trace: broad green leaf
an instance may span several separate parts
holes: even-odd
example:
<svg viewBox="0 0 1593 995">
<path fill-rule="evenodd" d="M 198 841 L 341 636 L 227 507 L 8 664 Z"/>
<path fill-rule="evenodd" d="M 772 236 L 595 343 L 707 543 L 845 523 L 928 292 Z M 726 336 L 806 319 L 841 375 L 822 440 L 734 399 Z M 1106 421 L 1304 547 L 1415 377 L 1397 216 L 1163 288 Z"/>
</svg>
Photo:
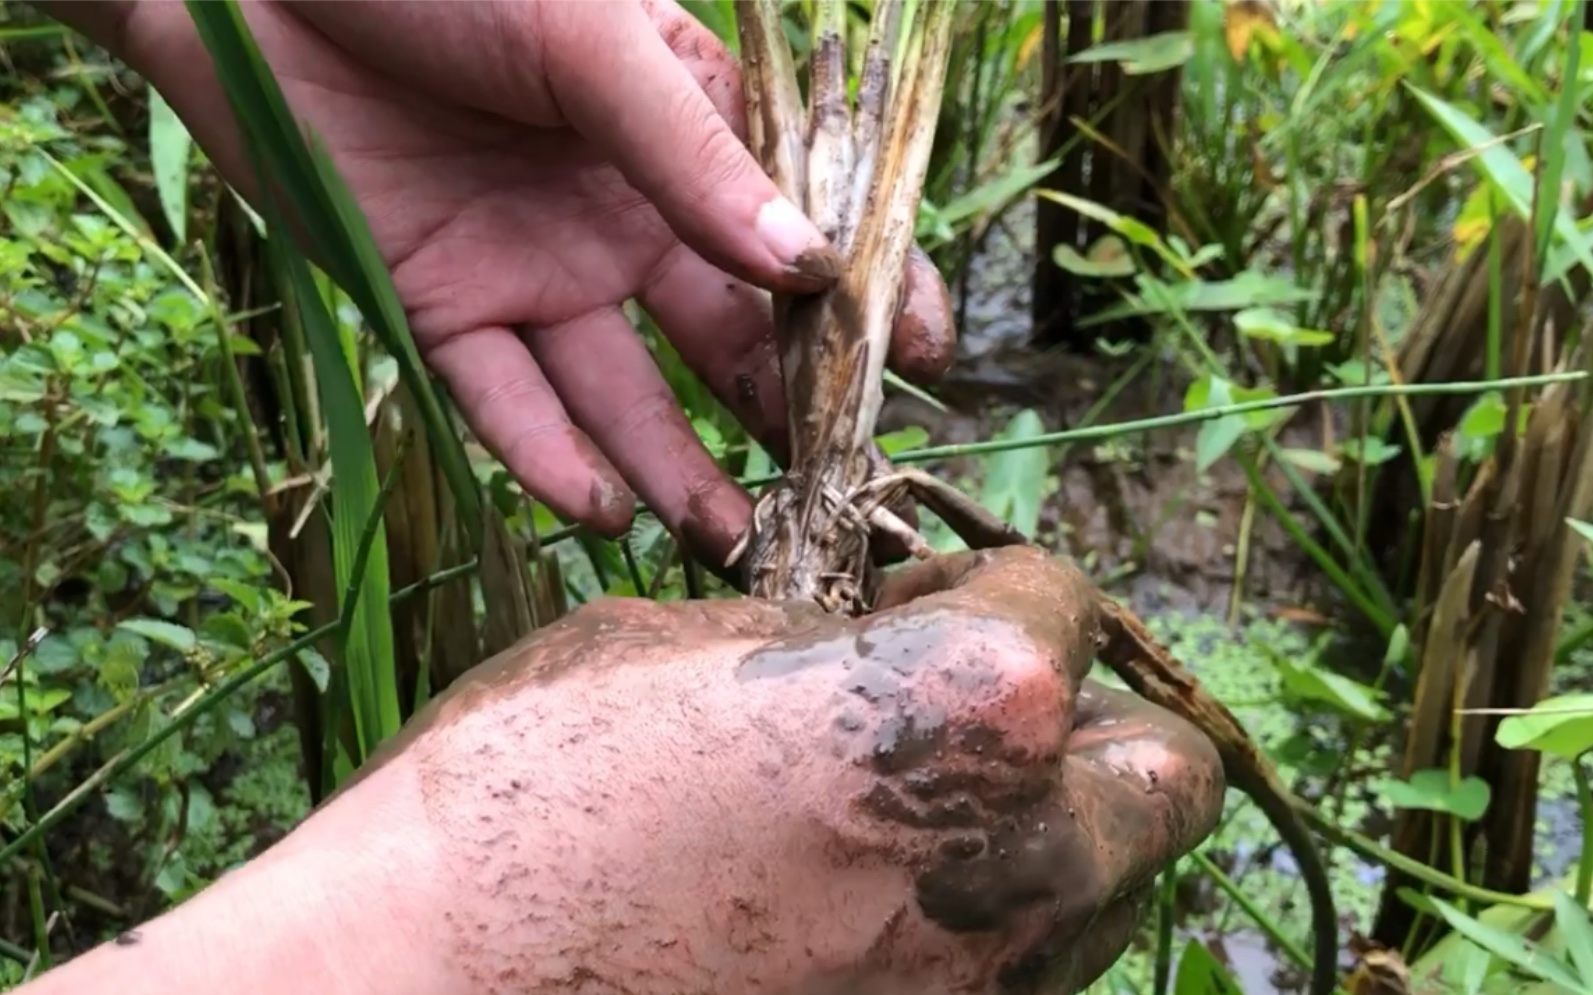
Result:
<svg viewBox="0 0 1593 995">
<path fill-rule="evenodd" d="M 1337 473 L 1342 463 L 1332 455 L 1316 450 L 1293 448 L 1285 448 L 1280 451 L 1281 458 L 1310 472 L 1326 475 Z"/>
<path fill-rule="evenodd" d="M 980 502 L 994 514 L 1028 536 L 1033 536 L 1038 526 L 1041 507 L 1045 498 L 1050 467 L 1050 454 L 1045 446 L 1035 445 L 993 453 L 987 459 Z M 1017 441 L 1035 438 L 1045 432 L 1038 413 L 1031 409 L 1025 409 L 1017 414 L 996 438 Z"/>
<path fill-rule="evenodd" d="M 1560 888 L 1555 888 L 1553 894 L 1555 909 L 1555 923 L 1568 954 L 1584 981 L 1593 983 L 1593 921 L 1590 921 L 1589 910 Z"/>
<path fill-rule="evenodd" d="M 747 476 L 756 479 L 764 479 L 775 475 L 778 468 L 772 456 L 755 440 L 748 439 L 748 452 L 744 471 Z M 544 508 L 540 503 L 537 507 L 539 512 Z"/>
<path fill-rule="evenodd" d="M 681 6 L 711 31 L 724 43 L 734 51 L 738 50 L 739 38 L 735 19 L 734 0 L 680 0 Z"/>
<path fill-rule="evenodd" d="M 933 248 L 944 245 L 956 239 L 956 230 L 944 216 L 938 206 L 927 197 L 920 200 L 915 227 L 915 240 L 922 246 Z"/>
<path fill-rule="evenodd" d="M 890 433 L 877 436 L 875 440 L 885 455 L 890 457 L 902 452 L 919 448 L 925 445 L 929 438 L 928 432 L 921 427 L 915 425 Z"/>
<path fill-rule="evenodd" d="M 1121 241 L 1114 236 L 1105 236 L 1092 246 L 1087 256 L 1080 254 L 1070 246 L 1058 243 L 1053 252 L 1053 261 L 1061 268 L 1076 275 L 1093 278 L 1119 277 L 1132 275 L 1136 269 L 1134 259 L 1125 250 Z"/>
<path fill-rule="evenodd" d="M 1235 980 L 1224 967 L 1198 939 L 1190 939 L 1185 946 L 1179 959 L 1173 987 L 1174 995 L 1244 995 L 1243 991 Z"/>
<path fill-rule="evenodd" d="M 1593 994 L 1573 973 L 1567 965 L 1523 938 L 1485 924 L 1438 898 L 1428 898 L 1431 904 L 1452 928 L 1495 955 L 1534 977 L 1562 986 L 1569 993 Z"/>
<path fill-rule="evenodd" d="M 1246 426 L 1242 416 L 1229 415 L 1202 423 L 1196 439 L 1196 468 L 1198 473 L 1204 473 L 1229 452 L 1246 431 Z"/>
<path fill-rule="evenodd" d="M 127 822 L 135 822 L 141 818 L 145 810 L 145 805 L 134 789 L 124 785 L 119 785 L 106 792 L 104 796 L 107 811 L 115 820 Z"/>
<path fill-rule="evenodd" d="M 107 643 L 97 677 L 98 683 L 119 702 L 125 702 L 138 690 L 140 679 L 140 668 L 147 656 L 148 644 L 145 640 L 129 632 L 118 632 Z"/>
<path fill-rule="evenodd" d="M 72 699 L 73 693 L 70 688 L 60 687 L 33 687 L 30 683 L 26 690 L 27 711 L 34 717 L 47 715 Z M 6 694 L 0 696 L 0 719 L 16 719 L 19 715 L 14 687 L 8 684 L 4 686 Z"/>
<path fill-rule="evenodd" d="M 727 445 L 722 432 L 718 428 L 709 418 L 691 418 L 692 426 L 702 445 L 715 460 L 722 459 L 725 454 Z"/>
<path fill-rule="evenodd" d="M 51 634 L 40 641 L 24 665 L 29 672 L 36 671 L 45 674 L 59 673 L 76 666 L 81 662 L 80 652 L 73 642 L 61 635 Z M 7 654 L 6 659 L 8 663 L 12 654 Z"/>
<path fill-rule="evenodd" d="M 1247 430 L 1262 430 L 1289 416 L 1290 408 L 1278 408 L 1225 415 L 1202 423 L 1196 437 L 1196 455 L 1197 471 L 1203 472 L 1229 451 Z M 1190 412 L 1276 398 L 1276 392 L 1267 387 L 1249 388 L 1240 387 L 1220 377 L 1206 376 L 1191 384 L 1184 397 L 1184 410 Z"/>
<path fill-rule="evenodd" d="M 1410 647 L 1410 636 L 1409 631 L 1405 623 L 1399 623 L 1391 633 L 1385 653 L 1384 663 L 1390 666 L 1397 665 L 1405 660 Z"/>
<path fill-rule="evenodd" d="M 1247 270 L 1228 280 L 1220 281 L 1203 281 L 1183 285 L 1187 290 L 1187 298 L 1180 302 L 1191 311 L 1235 310 L 1252 306 L 1278 305 L 1285 306 L 1314 300 L 1315 294 L 1299 287 L 1289 280 Z"/>
<path fill-rule="evenodd" d="M 1202 474 L 1227 453 L 1245 433 L 1247 426 L 1243 415 L 1231 414 L 1202 422 L 1196 438 L 1196 470 Z M 1186 395 L 1184 406 L 1186 411 L 1196 411 L 1211 407 L 1222 407 L 1233 403 L 1230 383 L 1222 378 L 1209 376 L 1191 385 Z"/>
<path fill-rule="evenodd" d="M 1144 224 L 1093 201 L 1070 194 L 1052 190 L 1039 190 L 1038 195 L 1063 205 L 1086 217 L 1099 222 L 1130 241 L 1152 250 L 1165 258 L 1176 258 L 1171 249 L 1166 246 L 1155 232 Z"/>
<path fill-rule="evenodd" d="M 173 459 L 194 462 L 207 462 L 219 459 L 221 454 L 214 446 L 192 438 L 182 438 L 174 440 L 163 447 L 165 455 Z"/>
<path fill-rule="evenodd" d="M 1149 295 L 1095 311 L 1079 322 L 1079 327 L 1092 327 L 1136 316 L 1201 311 L 1235 311 L 1251 307 L 1270 305 L 1288 306 L 1316 299 L 1316 293 L 1298 287 L 1291 281 L 1246 270 L 1232 279 L 1217 281 L 1184 281 L 1163 285 L 1154 299 Z M 1165 254 L 1171 252 L 1158 245 L 1158 252 Z"/>
<path fill-rule="evenodd" d="M 1340 442 L 1340 449 L 1345 458 L 1370 466 L 1380 465 L 1397 456 L 1402 449 L 1398 446 L 1390 444 L 1375 436 L 1369 436 L 1362 439 L 1345 439 Z"/>
<path fill-rule="evenodd" d="M 262 604 L 260 591 L 252 585 L 223 577 L 214 577 L 207 580 L 208 585 L 236 602 L 246 611 L 251 614 L 259 613 Z"/>
<path fill-rule="evenodd" d="M 1163 246 L 1161 239 L 1154 229 L 1135 218 L 1128 216 L 1121 216 L 1116 227 L 1117 231 L 1133 243 L 1152 248 Z"/>
<path fill-rule="evenodd" d="M 1391 378 L 1387 370 L 1380 365 L 1369 365 L 1358 357 L 1325 367 L 1328 373 L 1343 385 L 1350 386 L 1359 386 L 1364 385 L 1379 386 L 1391 383 Z"/>
<path fill-rule="evenodd" d="M 1331 344 L 1335 337 L 1331 332 L 1299 328 L 1285 315 L 1273 308 L 1259 307 L 1239 311 L 1232 317 L 1236 327 L 1245 337 L 1273 341 L 1281 344 L 1299 346 L 1319 346 Z"/>
<path fill-rule="evenodd" d="M 638 590 L 632 580 L 627 576 L 623 576 L 614 580 L 604 591 L 604 595 L 608 597 L 627 598 L 634 598 L 642 596 L 642 592 Z"/>
<path fill-rule="evenodd" d="M 118 622 L 118 627 L 179 651 L 184 652 L 191 650 L 197 645 L 197 638 L 192 629 L 176 623 L 152 618 L 132 618 Z"/>
<path fill-rule="evenodd" d="M 1445 977 L 1459 978 L 1460 992 L 1456 995 L 1478 995 L 1482 990 L 1493 961 L 1492 954 L 1470 941 L 1459 945 L 1452 959 L 1445 962 Z"/>
<path fill-rule="evenodd" d="M 235 650 L 248 650 L 253 642 L 255 635 L 248 626 L 236 613 L 229 611 L 216 613 L 205 618 L 200 627 L 200 634 L 210 646 Z"/>
<path fill-rule="evenodd" d="M 1060 160 L 1053 159 L 1036 164 L 1016 166 L 1005 174 L 961 195 L 940 208 L 939 216 L 946 224 L 954 224 L 965 219 L 997 210 L 1047 176 L 1056 168 Z"/>
<path fill-rule="evenodd" d="M 171 853 L 160 867 L 154 881 L 156 887 L 170 899 L 175 899 L 186 891 L 192 877 L 187 866 L 185 856 L 178 850 Z"/>
<path fill-rule="evenodd" d="M 1490 790 L 1486 781 L 1474 776 L 1464 778 L 1458 785 L 1451 785 L 1450 774 L 1447 770 L 1434 768 L 1415 771 L 1407 781 L 1387 780 L 1380 783 L 1379 791 L 1390 804 L 1399 808 L 1427 810 L 1448 813 L 1469 821 L 1479 820 L 1486 811 L 1490 798 Z"/>
<path fill-rule="evenodd" d="M 1378 693 L 1371 687 L 1317 665 L 1307 660 L 1297 660 L 1275 655 L 1273 659 L 1279 671 L 1281 680 L 1286 690 L 1298 697 L 1323 703 L 1352 718 L 1367 722 L 1379 722 L 1388 719 L 1388 712 L 1378 703 Z"/>
<path fill-rule="evenodd" d="M 318 651 L 311 648 L 306 648 L 299 653 L 297 658 L 320 693 L 325 693 L 329 685 L 331 676 L 331 669 L 329 663 Z"/>
<path fill-rule="evenodd" d="M 1469 407 L 1458 423 L 1459 432 L 1476 439 L 1490 439 L 1498 435 L 1504 430 L 1507 407 L 1503 398 L 1498 391 L 1488 391 L 1477 398 Z"/>
<path fill-rule="evenodd" d="M 1188 31 L 1173 31 L 1126 40 L 1103 43 L 1071 56 L 1066 61 L 1073 64 L 1084 63 L 1119 62 L 1126 75 L 1149 74 L 1168 70 L 1184 64 L 1193 53 L 1193 41 Z"/>
<path fill-rule="evenodd" d="M 1499 723 L 1495 742 L 1507 749 L 1532 749 L 1567 760 L 1576 760 L 1593 748 L 1593 693 L 1580 692 L 1553 697 L 1540 702 L 1524 713 L 1507 716 Z"/>
<path fill-rule="evenodd" d="M 43 399 L 46 395 L 45 381 L 27 371 L 0 367 L 0 403 L 31 404 Z"/>
<path fill-rule="evenodd" d="M 1046 189 L 1038 190 L 1038 195 L 1067 207 L 1084 216 L 1114 229 L 1121 223 L 1122 215 L 1094 201 L 1063 192 Z"/>
<path fill-rule="evenodd" d="M 184 124 L 157 90 L 150 86 L 148 92 L 150 157 L 156 188 L 164 215 L 174 234 L 175 243 L 179 246 L 185 243 L 188 206 L 188 169 L 192 148 L 192 139 Z"/>
</svg>

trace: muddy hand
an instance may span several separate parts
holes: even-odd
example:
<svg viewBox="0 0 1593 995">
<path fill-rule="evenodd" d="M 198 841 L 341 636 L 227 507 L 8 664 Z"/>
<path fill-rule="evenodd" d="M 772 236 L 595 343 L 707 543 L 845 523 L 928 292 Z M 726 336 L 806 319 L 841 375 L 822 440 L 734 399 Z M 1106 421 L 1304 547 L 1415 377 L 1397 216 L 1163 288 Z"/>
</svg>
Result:
<svg viewBox="0 0 1593 995">
<path fill-rule="evenodd" d="M 1075 991 L 1106 968 L 1128 943 L 1155 872 L 1214 828 L 1224 785 L 1208 743 L 1178 720 L 1137 700 L 1085 684 L 1098 620 L 1090 587 L 1077 571 L 1020 547 L 929 561 L 890 579 L 881 612 L 845 621 L 801 603 L 604 601 L 583 609 L 470 674 L 416 722 L 360 782 L 333 800 L 298 834 L 313 841 L 317 820 L 370 809 L 407 839 L 406 898 L 432 924 L 440 966 L 463 992 L 920 992 Z"/>
</svg>

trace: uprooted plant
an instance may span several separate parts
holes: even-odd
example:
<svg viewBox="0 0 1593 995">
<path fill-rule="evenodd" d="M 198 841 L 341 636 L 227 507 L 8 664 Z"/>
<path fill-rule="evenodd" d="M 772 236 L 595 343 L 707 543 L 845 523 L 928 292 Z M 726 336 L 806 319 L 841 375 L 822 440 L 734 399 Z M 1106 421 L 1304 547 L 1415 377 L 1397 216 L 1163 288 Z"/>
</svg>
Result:
<svg viewBox="0 0 1593 995">
<path fill-rule="evenodd" d="M 882 402 L 884 365 L 945 80 L 950 38 L 960 5 L 936 0 L 880 0 L 874 5 L 855 107 L 848 93 L 845 3 L 816 2 L 808 104 L 805 114 L 778 0 L 739 0 L 737 7 L 751 143 L 762 165 L 787 197 L 803 206 L 836 248 L 837 283 L 825 293 L 798 298 L 776 296 L 773 305 L 789 414 L 790 470 L 759 499 L 751 529 L 731 558 L 751 596 L 815 600 L 828 611 L 856 615 L 871 609 L 880 579 L 869 549 L 874 535 L 895 536 L 916 558 L 930 555 L 928 543 L 891 508 L 909 495 L 938 515 L 973 549 L 1024 543 L 1027 538 L 947 483 L 921 471 L 890 468 L 871 441 Z M 1310 893 L 1316 942 L 1311 992 L 1326 995 L 1336 986 L 1337 925 L 1333 899 L 1320 855 L 1288 789 L 1236 719 L 1159 646 L 1129 611 L 1099 593 L 1105 622 L 1102 657 L 1136 692 L 1198 726 L 1219 748 L 1228 780 L 1255 800 L 1296 856 Z"/>
</svg>

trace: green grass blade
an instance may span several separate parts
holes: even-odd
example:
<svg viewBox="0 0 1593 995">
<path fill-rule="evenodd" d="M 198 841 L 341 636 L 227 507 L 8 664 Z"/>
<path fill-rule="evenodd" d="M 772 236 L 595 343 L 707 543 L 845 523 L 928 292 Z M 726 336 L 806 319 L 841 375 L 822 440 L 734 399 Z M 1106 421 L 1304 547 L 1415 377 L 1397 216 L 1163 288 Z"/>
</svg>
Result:
<svg viewBox="0 0 1593 995">
<path fill-rule="evenodd" d="M 1405 84 L 1456 143 L 1475 154 L 1472 161 L 1483 176 L 1499 190 L 1510 207 L 1523 221 L 1532 224 L 1534 179 L 1518 157 L 1483 125 L 1452 104 L 1415 86 Z M 1551 197 L 1542 207 L 1547 211 L 1550 228 L 1574 254 L 1579 263 L 1593 274 L 1593 239 L 1579 230 L 1570 212 L 1561 209 L 1557 197 Z M 1539 256 L 1540 268 L 1544 257 Z"/>
<path fill-rule="evenodd" d="M 191 156 L 192 140 L 185 126 L 162 96 L 151 87 L 149 91 L 149 127 L 148 136 L 152 170 L 161 207 L 173 234 L 174 244 L 180 247 L 185 243 L 187 234 L 188 194 L 188 166 Z"/>
<path fill-rule="evenodd" d="M 365 217 L 326 154 L 298 125 L 271 71 L 254 42 L 235 0 L 185 0 L 242 128 L 274 196 L 280 198 L 317 260 L 345 291 L 396 360 L 403 378 L 419 405 L 435 455 L 455 497 L 468 536 L 477 551 L 482 543 L 484 506 L 463 447 L 422 364 L 388 270 L 380 256 Z"/>
<path fill-rule="evenodd" d="M 398 730 L 401 722 L 390 614 L 386 610 L 390 584 L 384 523 L 380 521 L 379 490 L 374 451 L 364 418 L 364 403 L 339 342 L 338 330 L 308 266 L 274 226 L 268 244 L 284 274 L 314 362 L 321 409 L 326 419 L 331 466 L 331 527 L 335 576 L 339 593 L 339 610 L 350 619 L 342 638 L 343 664 L 355 725 L 358 755 L 355 763 L 362 762 L 380 742 Z M 357 598 L 350 614 L 345 607 Z"/>
<path fill-rule="evenodd" d="M 1571 43 L 1567 46 L 1561 74 L 1559 98 L 1550 112 L 1540 146 L 1542 162 L 1539 214 L 1535 221 L 1534 262 L 1540 272 L 1545 268 L 1552 237 L 1560 213 L 1561 183 L 1569 153 L 1567 142 L 1580 110 L 1578 106 L 1580 46 L 1575 35 L 1583 20 L 1583 0 L 1575 0 L 1570 6 Z"/>
</svg>

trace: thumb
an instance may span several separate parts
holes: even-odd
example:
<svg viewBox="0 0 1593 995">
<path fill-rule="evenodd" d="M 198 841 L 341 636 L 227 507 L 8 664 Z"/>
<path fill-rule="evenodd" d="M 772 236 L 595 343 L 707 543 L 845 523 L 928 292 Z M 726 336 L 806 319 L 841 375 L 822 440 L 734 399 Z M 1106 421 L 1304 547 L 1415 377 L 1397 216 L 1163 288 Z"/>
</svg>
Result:
<svg viewBox="0 0 1593 995">
<path fill-rule="evenodd" d="M 671 26 L 678 32 L 701 32 L 703 39 L 674 38 L 672 49 L 639 5 L 586 4 L 548 4 L 545 56 L 548 85 L 566 121 L 615 163 L 630 184 L 649 199 L 680 240 L 718 268 L 767 289 L 799 293 L 824 289 L 839 273 L 839 257 L 815 225 L 781 193 L 740 140 L 675 51 L 724 52 L 709 30 L 688 17 Z M 729 54 L 723 52 L 724 72 L 735 73 Z"/>
<path fill-rule="evenodd" d="M 1011 626 L 1024 633 L 1033 645 L 1052 653 L 1070 688 L 1077 688 L 1093 664 L 1101 618 L 1094 586 L 1072 561 L 1050 555 L 1036 546 L 1014 546 L 934 556 L 886 576 L 875 611 L 875 617 L 949 614 Z"/>
</svg>

